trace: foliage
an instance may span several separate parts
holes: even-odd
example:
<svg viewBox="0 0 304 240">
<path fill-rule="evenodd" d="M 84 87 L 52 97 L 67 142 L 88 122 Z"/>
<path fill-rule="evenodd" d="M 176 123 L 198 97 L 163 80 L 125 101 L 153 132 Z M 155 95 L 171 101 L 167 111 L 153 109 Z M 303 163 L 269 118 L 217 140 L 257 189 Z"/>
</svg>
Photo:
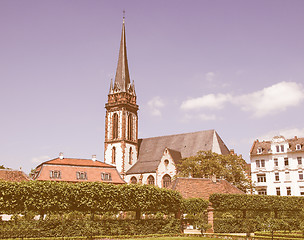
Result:
<svg viewBox="0 0 304 240">
<path fill-rule="evenodd" d="M 36 238 L 47 237 L 66 237 L 85 236 L 89 237 L 94 236 L 106 236 L 129 235 L 165 234 L 171 233 L 172 234 L 178 234 L 180 231 L 180 221 L 175 219 L 140 220 L 107 220 L 101 221 L 77 220 L 57 219 L 53 218 L 48 220 L 40 221 L 26 221 L 22 220 L 3 222 L 5 221 L 0 222 L 0 238 L 21 238 L 32 237 Z"/>
<path fill-rule="evenodd" d="M 213 208 L 217 210 L 245 210 L 266 211 L 299 211 L 304 205 L 304 197 L 281 196 L 253 195 L 229 194 L 212 194 L 209 198 L 209 200 L 212 204 Z"/>
<path fill-rule="evenodd" d="M 209 203 L 208 201 L 201 198 L 190 198 L 188 199 L 183 199 L 182 202 L 181 207 L 181 211 L 184 213 L 188 213 L 193 214 L 203 212 L 207 209 Z"/>
<path fill-rule="evenodd" d="M 246 164 L 245 160 L 240 156 L 229 154 L 231 155 L 222 155 L 208 151 L 198 151 L 197 155 L 182 159 L 180 164 L 177 164 L 177 168 L 178 176 L 183 177 L 188 177 L 189 175 L 195 178 L 199 178 L 215 176 L 223 178 L 237 187 L 242 190 L 245 191 L 250 188 L 250 181 L 245 174 Z"/>
<path fill-rule="evenodd" d="M 97 213 L 127 211 L 139 211 L 143 212 L 150 211 L 160 211 L 166 213 L 178 211 L 181 203 L 181 195 L 177 192 L 167 189 L 163 189 L 148 185 L 114 185 L 97 182 L 86 182 L 71 184 L 72 183 L 46 181 L 10 182 L 0 181 L 0 213 L 14 214 L 25 213 L 29 211 L 39 214 L 68 212 L 77 211 L 87 213 Z"/>
</svg>

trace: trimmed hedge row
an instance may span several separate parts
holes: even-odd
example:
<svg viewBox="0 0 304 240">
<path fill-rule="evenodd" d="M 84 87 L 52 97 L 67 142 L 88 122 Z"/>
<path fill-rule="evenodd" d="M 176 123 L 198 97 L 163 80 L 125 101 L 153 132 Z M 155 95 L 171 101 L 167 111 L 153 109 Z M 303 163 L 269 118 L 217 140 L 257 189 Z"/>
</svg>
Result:
<svg viewBox="0 0 304 240">
<path fill-rule="evenodd" d="M 30 211 L 40 214 L 78 211 L 88 213 L 100 213 L 107 212 L 128 211 L 145 212 L 149 211 L 169 213 L 170 212 L 176 212 L 180 209 L 182 198 L 178 192 L 162 188 L 158 188 L 150 185 L 115 185 L 96 182 L 75 183 L 55 182 L 48 181 L 44 182 L 37 181 L 21 182 L 8 182 L 0 181 L 0 213 L 14 214 L 19 213 L 23 213 Z"/>
<path fill-rule="evenodd" d="M 217 210 L 248 210 L 281 211 L 285 210 L 292 211 L 297 211 L 304 206 L 304 197 L 280 196 L 258 195 L 224 194 L 212 194 L 209 198 L 209 200 L 212 204 L 213 208 Z"/>
<path fill-rule="evenodd" d="M 266 221 L 259 219 L 215 219 L 214 222 L 214 228 L 215 232 L 222 233 L 236 233 L 253 232 L 265 230 L 269 226 L 266 226 Z M 281 230 L 287 231 L 298 230 L 300 226 L 299 227 L 300 224 L 298 220 L 294 219 L 278 219 L 278 223 L 277 227 Z"/>
<path fill-rule="evenodd" d="M 180 221 L 175 219 L 159 219 L 137 220 L 108 220 L 104 221 L 62 220 L 56 220 L 51 220 L 37 221 L 33 220 L 29 221 L 0 221 L 0 238 L 29 238 L 52 237 L 71 237 L 84 236 L 88 237 L 95 236 L 106 236 L 129 235 L 167 234 L 180 234 Z"/>
</svg>

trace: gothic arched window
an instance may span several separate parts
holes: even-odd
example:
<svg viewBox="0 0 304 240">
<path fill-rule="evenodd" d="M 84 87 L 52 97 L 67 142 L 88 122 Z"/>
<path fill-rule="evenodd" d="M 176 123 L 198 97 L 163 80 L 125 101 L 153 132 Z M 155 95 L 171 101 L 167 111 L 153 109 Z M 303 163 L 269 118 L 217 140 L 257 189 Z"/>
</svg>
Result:
<svg viewBox="0 0 304 240">
<path fill-rule="evenodd" d="M 130 146 L 129 153 L 129 164 L 132 165 L 132 149 Z"/>
<path fill-rule="evenodd" d="M 114 146 L 112 149 L 112 164 L 115 164 L 116 162 L 116 149 Z"/>
<path fill-rule="evenodd" d="M 133 121 L 132 114 L 129 114 L 128 117 L 128 129 L 127 127 L 128 131 L 128 140 L 133 140 Z"/>
<path fill-rule="evenodd" d="M 153 176 L 151 174 L 148 178 L 148 184 L 150 185 L 154 185 L 155 184 L 155 180 Z"/>
<path fill-rule="evenodd" d="M 115 113 L 113 115 L 113 127 L 112 131 L 113 139 L 117 139 L 118 137 L 118 115 L 119 114 Z"/>
<path fill-rule="evenodd" d="M 137 178 L 133 176 L 130 181 L 132 185 L 133 184 L 136 184 L 137 182 Z"/>
<path fill-rule="evenodd" d="M 171 182 L 171 177 L 167 174 L 163 176 L 162 181 L 162 186 L 165 188 L 167 188 Z"/>
</svg>

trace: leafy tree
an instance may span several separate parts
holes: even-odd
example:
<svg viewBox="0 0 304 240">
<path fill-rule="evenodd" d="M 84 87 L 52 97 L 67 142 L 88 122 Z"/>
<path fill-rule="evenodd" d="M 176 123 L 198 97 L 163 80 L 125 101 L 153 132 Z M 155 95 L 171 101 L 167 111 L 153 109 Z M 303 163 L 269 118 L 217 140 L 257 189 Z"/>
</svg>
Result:
<svg viewBox="0 0 304 240">
<path fill-rule="evenodd" d="M 184 177 L 190 177 L 199 178 L 210 177 L 214 175 L 219 178 L 223 178 L 237 187 L 242 190 L 245 191 L 251 187 L 250 180 L 245 174 L 246 164 L 245 160 L 240 156 L 232 154 L 228 155 L 222 155 L 208 151 L 198 151 L 197 155 L 182 159 L 180 164 L 177 164 L 177 176 Z"/>
</svg>

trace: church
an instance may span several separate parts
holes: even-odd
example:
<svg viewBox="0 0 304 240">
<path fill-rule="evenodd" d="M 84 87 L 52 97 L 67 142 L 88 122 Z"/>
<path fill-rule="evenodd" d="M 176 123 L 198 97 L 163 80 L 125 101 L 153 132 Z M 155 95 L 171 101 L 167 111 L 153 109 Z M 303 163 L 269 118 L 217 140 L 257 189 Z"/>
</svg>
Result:
<svg viewBox="0 0 304 240">
<path fill-rule="evenodd" d="M 111 79 L 107 102 L 105 106 L 106 111 L 105 122 L 104 161 L 98 161 L 95 154 L 91 159 L 69 158 L 64 157 L 62 153 L 56 158 L 44 162 L 37 166 L 32 176 L 33 180 L 44 181 L 87 182 L 97 181 L 115 184 L 134 183 L 148 184 L 155 185 L 159 187 L 169 187 L 177 173 L 176 166 L 181 159 L 196 155 L 198 151 L 211 151 L 216 153 L 226 155 L 231 153 L 215 130 L 211 130 L 188 133 L 155 137 L 140 139 L 138 137 L 138 113 L 139 107 L 136 101 L 137 100 L 134 81 L 131 84 L 128 65 L 126 41 L 125 21 L 123 18 L 122 30 L 117 67 L 114 82 Z"/>
<path fill-rule="evenodd" d="M 122 30 L 117 67 L 114 82 L 111 79 L 107 102 L 105 105 L 106 110 L 105 125 L 104 162 L 115 167 L 125 182 L 130 183 L 152 184 L 161 187 L 168 187 L 176 174 L 176 165 L 181 159 L 196 155 L 198 151 L 211 151 L 216 153 L 225 155 L 231 153 L 215 130 L 211 130 L 180 134 L 140 139 L 138 137 L 138 113 L 139 107 L 136 100 L 135 84 L 130 79 L 127 56 L 125 21 L 123 18 Z"/>
</svg>

